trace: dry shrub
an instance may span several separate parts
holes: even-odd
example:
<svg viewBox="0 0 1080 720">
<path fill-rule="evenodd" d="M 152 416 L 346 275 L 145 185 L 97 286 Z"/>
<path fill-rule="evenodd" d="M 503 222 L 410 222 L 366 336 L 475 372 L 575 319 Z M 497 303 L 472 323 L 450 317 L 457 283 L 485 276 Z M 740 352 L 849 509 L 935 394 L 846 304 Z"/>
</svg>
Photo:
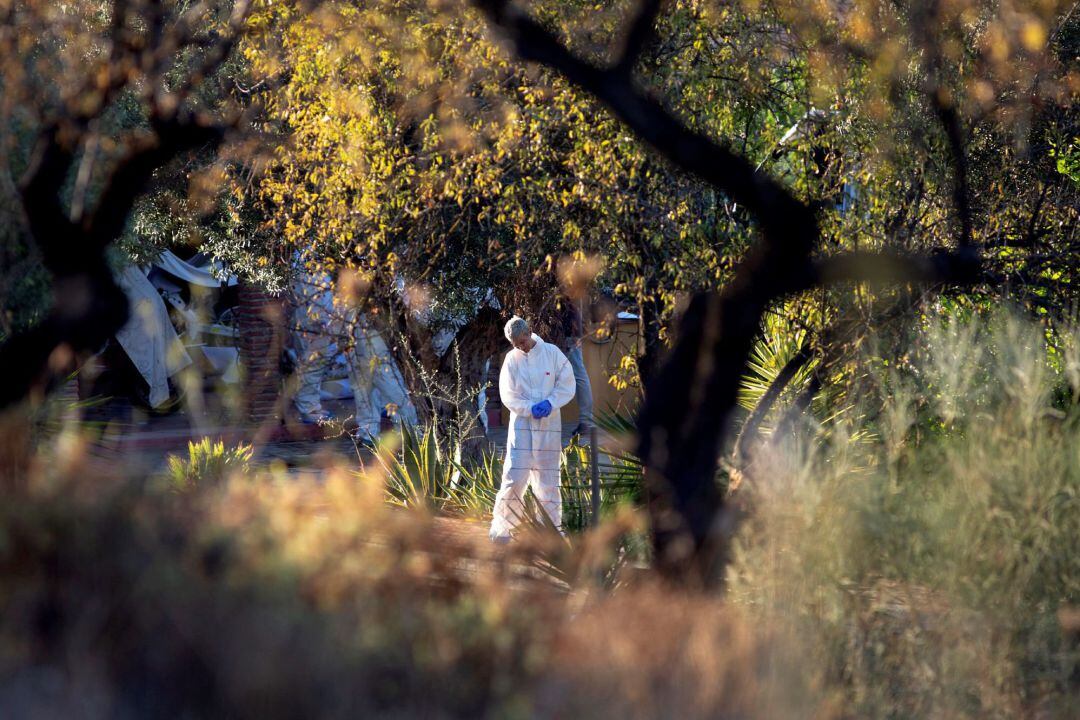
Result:
<svg viewBox="0 0 1080 720">
<path fill-rule="evenodd" d="M 69 473 L 44 471 L 0 502 L 0 703 L 6 717 L 79 718 L 206 717 L 308 718 L 367 717 L 673 717 L 770 717 L 775 668 L 754 627 L 739 624 L 716 598 L 689 598 L 654 588 L 610 597 L 587 583 L 573 591 L 536 570 L 536 554 L 555 552 L 562 540 L 532 537 L 507 553 L 488 543 L 482 526 L 448 521 L 386 504 L 384 478 L 336 468 L 317 481 L 258 471 L 179 494 L 169 492 L 167 483 L 101 475 L 85 459 Z M 590 577 L 607 556 L 589 539 L 572 577 Z"/>
<path fill-rule="evenodd" d="M 994 643 L 992 624 L 985 615 L 951 604 L 941 593 L 922 586 L 880 580 L 867 587 L 853 589 L 847 594 L 848 612 L 847 636 L 843 651 L 847 662 L 842 682 L 850 689 L 849 706 L 867 713 L 899 717 L 964 717 L 972 707 L 992 710 L 1008 716 L 1022 716 L 1015 688 L 1006 688 L 995 674 L 1008 667 L 1000 646 Z"/>
<path fill-rule="evenodd" d="M 40 494 L 5 498 L 0 525 L 0 706 L 14 709 L 18 717 L 351 717 L 374 714 L 384 716 L 477 717 L 516 703 L 517 678 L 529 678 L 532 647 L 541 645 L 545 599 L 533 590 L 521 613 L 513 590 L 463 579 L 453 548 L 431 536 L 431 522 L 375 512 L 340 522 L 352 511 L 364 512 L 356 492 L 344 497 L 339 486 L 301 488 L 273 481 L 233 483 L 220 492 L 181 497 L 140 489 L 137 482 L 90 499 L 77 484 L 102 479 L 89 477 Z"/>
<path fill-rule="evenodd" d="M 826 705 L 817 701 L 821 690 L 818 668 L 803 664 L 794 639 L 781 630 L 781 625 L 762 626 L 745 613 L 714 596 L 678 593 L 653 584 L 606 597 L 566 623 L 559 633 L 539 697 L 544 714 L 552 717 L 693 718 L 820 718 L 832 716 Z"/>
</svg>

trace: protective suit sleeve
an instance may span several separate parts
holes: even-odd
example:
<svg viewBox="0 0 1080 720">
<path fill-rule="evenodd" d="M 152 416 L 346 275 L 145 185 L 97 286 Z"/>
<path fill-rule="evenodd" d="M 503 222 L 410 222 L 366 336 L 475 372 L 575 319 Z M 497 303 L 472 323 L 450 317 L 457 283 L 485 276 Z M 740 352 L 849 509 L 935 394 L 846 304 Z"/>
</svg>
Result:
<svg viewBox="0 0 1080 720">
<path fill-rule="evenodd" d="M 531 408 L 532 404 L 527 397 L 517 391 L 509 366 L 511 361 L 509 353 L 501 366 L 499 385 L 500 398 L 504 405 L 514 413 L 520 416 L 531 416 Z"/>
<path fill-rule="evenodd" d="M 555 409 L 560 408 L 564 406 L 574 398 L 576 393 L 576 384 L 571 365 L 565 355 L 559 349 L 553 348 L 557 355 L 556 362 L 558 369 L 558 378 L 548 400 Z"/>
</svg>

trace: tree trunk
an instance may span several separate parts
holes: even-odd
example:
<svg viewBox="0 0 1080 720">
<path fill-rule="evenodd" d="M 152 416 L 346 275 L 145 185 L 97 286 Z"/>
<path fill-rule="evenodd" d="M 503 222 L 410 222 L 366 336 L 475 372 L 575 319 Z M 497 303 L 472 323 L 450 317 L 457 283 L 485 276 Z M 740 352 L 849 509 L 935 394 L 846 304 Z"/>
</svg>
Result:
<svg viewBox="0 0 1080 720">
<path fill-rule="evenodd" d="M 642 344 L 638 360 L 638 371 L 644 393 L 659 367 L 663 348 L 661 337 L 662 324 L 660 314 L 659 303 L 653 299 L 647 299 L 639 303 L 639 330 Z"/>
<path fill-rule="evenodd" d="M 480 416 L 483 411 L 478 396 L 489 378 L 484 364 L 498 351 L 501 339 L 501 314 L 493 308 L 483 306 L 472 319 L 459 329 L 447 350 L 440 356 L 433 351 L 433 335 L 429 328 L 413 321 L 405 308 L 396 308 L 390 330 L 395 341 L 388 343 L 405 379 L 422 424 L 433 424 L 447 451 L 467 465 L 481 461 L 488 444 Z"/>
<path fill-rule="evenodd" d="M 461 371 L 436 374 L 436 382 L 443 387 L 456 387 L 460 384 L 461 392 L 456 396 L 431 399 L 429 413 L 448 449 L 458 461 L 466 465 L 472 465 L 480 462 L 489 446 L 481 418 L 482 409 L 478 397 L 482 392 L 466 393 L 464 389 L 480 387 L 488 379 L 484 366 L 486 358 L 475 356 L 461 357 Z"/>
</svg>

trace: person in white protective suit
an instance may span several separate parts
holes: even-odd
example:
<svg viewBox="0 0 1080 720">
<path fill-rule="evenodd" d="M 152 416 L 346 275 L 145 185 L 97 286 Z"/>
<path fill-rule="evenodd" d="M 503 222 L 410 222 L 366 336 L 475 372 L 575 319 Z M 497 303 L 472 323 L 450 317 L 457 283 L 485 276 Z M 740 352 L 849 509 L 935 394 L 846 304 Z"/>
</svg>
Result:
<svg viewBox="0 0 1080 720">
<path fill-rule="evenodd" d="M 320 396 L 321 383 L 337 349 L 346 351 L 349 378 L 355 404 L 356 436 L 363 441 L 373 440 L 379 435 L 380 409 L 372 400 L 372 388 L 376 389 L 383 400 L 395 406 L 390 418 L 396 423 L 417 424 L 416 410 L 410 399 L 400 372 L 389 353 L 386 343 L 363 315 L 334 301 L 331 279 L 324 273 L 311 273 L 298 266 L 290 288 L 294 306 L 293 324 L 298 383 L 294 403 L 302 421 L 312 423 L 329 420 L 331 416 L 323 408 Z"/>
<path fill-rule="evenodd" d="M 514 527 L 524 515 L 524 494 L 530 486 L 541 507 L 560 530 L 562 513 L 560 487 L 561 437 L 562 426 L 560 409 L 574 397 L 576 389 L 574 374 L 568 359 L 557 346 L 547 343 L 531 331 L 525 319 L 515 316 L 505 326 L 504 333 L 514 348 L 506 356 L 501 369 L 499 387 L 502 402 L 511 412 L 501 487 L 496 497 L 490 534 L 492 541 L 507 542 Z"/>
</svg>

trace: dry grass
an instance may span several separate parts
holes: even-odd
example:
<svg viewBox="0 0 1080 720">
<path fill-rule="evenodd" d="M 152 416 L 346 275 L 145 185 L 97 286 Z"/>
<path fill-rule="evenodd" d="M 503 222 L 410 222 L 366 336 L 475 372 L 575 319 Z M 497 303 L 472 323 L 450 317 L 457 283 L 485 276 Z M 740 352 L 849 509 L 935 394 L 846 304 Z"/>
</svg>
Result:
<svg viewBox="0 0 1080 720">
<path fill-rule="evenodd" d="M 916 340 L 910 366 L 869 378 L 879 394 L 863 398 L 844 420 L 806 428 L 799 438 L 779 438 L 755 469 L 754 481 L 744 490 L 755 513 L 742 530 L 730 575 L 731 599 L 761 619 L 778 618 L 794 621 L 847 712 L 860 717 L 1073 718 L 1080 695 L 1080 642 L 1060 621 L 1062 611 L 1080 604 L 1080 408 L 1061 398 L 1077 397 L 1042 328 L 1002 317 L 935 325 Z"/>
</svg>

